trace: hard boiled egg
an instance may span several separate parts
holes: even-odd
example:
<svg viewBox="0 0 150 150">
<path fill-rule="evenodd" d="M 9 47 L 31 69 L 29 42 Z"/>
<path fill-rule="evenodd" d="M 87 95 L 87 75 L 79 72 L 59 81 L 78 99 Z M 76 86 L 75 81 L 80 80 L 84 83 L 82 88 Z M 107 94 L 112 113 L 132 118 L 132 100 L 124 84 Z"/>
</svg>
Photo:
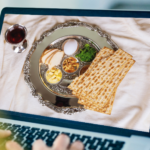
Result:
<svg viewBox="0 0 150 150">
<path fill-rule="evenodd" d="M 66 40 L 63 44 L 62 49 L 63 49 L 65 54 L 67 55 L 71 55 L 75 53 L 78 49 L 79 45 L 77 41 L 78 40 L 73 39 L 70 39 Z"/>
</svg>

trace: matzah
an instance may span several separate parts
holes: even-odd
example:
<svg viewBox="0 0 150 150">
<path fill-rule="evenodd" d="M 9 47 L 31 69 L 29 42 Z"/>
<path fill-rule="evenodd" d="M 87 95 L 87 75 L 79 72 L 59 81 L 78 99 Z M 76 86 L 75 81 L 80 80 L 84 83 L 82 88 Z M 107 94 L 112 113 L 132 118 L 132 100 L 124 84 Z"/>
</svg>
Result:
<svg viewBox="0 0 150 150">
<path fill-rule="evenodd" d="M 77 86 L 80 82 L 81 81 L 85 78 L 83 77 L 86 77 L 98 62 L 102 61 L 101 60 L 110 56 L 114 53 L 114 50 L 112 50 L 106 47 L 105 47 L 103 48 L 102 48 L 96 56 L 94 60 L 93 61 L 90 66 L 84 74 L 74 79 L 74 80 L 68 87 L 69 89 L 74 90 L 75 93 L 76 89 Z"/>
<path fill-rule="evenodd" d="M 122 70 L 122 69 L 126 64 L 126 63 L 133 57 L 124 51 L 120 49 L 119 49 L 111 56 L 107 58 L 102 59 L 101 62 L 97 63 L 97 65 L 91 71 L 84 79 L 80 84 L 78 84 L 76 92 L 74 90 L 74 94 L 75 92 L 77 97 L 78 96 L 83 99 L 89 100 L 96 97 L 97 95 L 101 93 L 102 89 L 106 87 L 111 79 L 112 77 L 113 79 L 114 74 Z"/>
<path fill-rule="evenodd" d="M 74 82 L 68 87 L 73 90 L 71 92 L 79 98 L 78 103 L 84 105 L 84 108 L 96 111 L 107 114 L 111 114 L 117 88 L 127 73 L 133 65 L 135 61 L 133 60 L 131 55 L 121 49 L 117 50 L 114 54 L 114 51 L 111 51 L 111 49 L 104 47 L 101 52 L 101 54 L 99 51 L 99 53 L 87 71 L 82 75 L 74 80 Z M 105 51 L 105 57 L 102 57 L 102 53 L 103 55 Z"/>
<path fill-rule="evenodd" d="M 91 105 L 90 106 L 84 105 L 84 108 L 87 109 L 94 111 L 95 111 L 106 114 L 110 115 L 111 113 L 114 101 L 116 92 L 116 89 L 111 96 L 110 100 L 109 107 L 108 107 L 104 110 L 102 107 L 101 109 L 98 105 L 97 109 L 95 109 L 92 107 L 90 107 Z"/>
<path fill-rule="evenodd" d="M 94 100 L 88 101 L 85 102 L 87 103 L 84 103 L 85 108 L 92 110 L 94 110 L 104 113 L 111 114 L 111 112 L 115 96 L 114 98 L 114 96 L 116 92 L 116 90 L 119 85 L 128 72 L 135 62 L 135 60 L 130 60 L 122 70 L 121 72 L 115 75 L 113 79 L 109 82 L 108 86 L 104 89 L 103 88 L 103 92 L 99 95 L 97 97 L 95 100 L 94 102 Z"/>
</svg>

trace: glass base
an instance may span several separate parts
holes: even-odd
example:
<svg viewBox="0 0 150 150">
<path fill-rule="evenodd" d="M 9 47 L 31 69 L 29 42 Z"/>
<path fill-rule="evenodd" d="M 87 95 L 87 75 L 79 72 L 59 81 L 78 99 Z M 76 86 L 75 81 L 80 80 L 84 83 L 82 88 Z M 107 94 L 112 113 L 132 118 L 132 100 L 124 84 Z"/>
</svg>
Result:
<svg viewBox="0 0 150 150">
<path fill-rule="evenodd" d="M 17 53 L 21 53 L 25 51 L 27 47 L 27 40 L 24 40 L 23 44 L 20 46 L 13 46 L 13 51 Z"/>
</svg>

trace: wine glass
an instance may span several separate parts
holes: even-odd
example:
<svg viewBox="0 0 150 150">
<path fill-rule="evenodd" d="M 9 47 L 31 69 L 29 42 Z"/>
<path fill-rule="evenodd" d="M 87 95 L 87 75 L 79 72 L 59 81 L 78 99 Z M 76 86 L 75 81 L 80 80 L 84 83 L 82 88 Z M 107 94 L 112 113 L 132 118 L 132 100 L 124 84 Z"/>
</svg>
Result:
<svg viewBox="0 0 150 150">
<path fill-rule="evenodd" d="M 27 47 L 27 40 L 25 39 L 27 35 L 27 30 L 25 26 L 19 24 L 15 24 L 11 26 L 6 30 L 5 34 L 5 38 L 6 42 L 12 45 L 13 45 L 13 51 L 17 53 L 21 53 L 25 51 Z"/>
</svg>

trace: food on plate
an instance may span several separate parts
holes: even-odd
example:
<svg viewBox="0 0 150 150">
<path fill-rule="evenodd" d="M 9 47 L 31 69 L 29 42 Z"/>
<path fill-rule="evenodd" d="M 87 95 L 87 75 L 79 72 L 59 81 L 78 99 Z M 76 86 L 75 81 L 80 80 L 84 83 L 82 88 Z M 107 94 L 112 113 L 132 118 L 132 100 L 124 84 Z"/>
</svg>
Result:
<svg viewBox="0 0 150 150">
<path fill-rule="evenodd" d="M 46 78 L 49 83 L 54 84 L 58 83 L 62 78 L 62 74 L 61 70 L 55 67 L 54 67 L 49 70 L 47 70 L 46 74 Z"/>
<path fill-rule="evenodd" d="M 65 72 L 70 73 L 72 73 L 76 71 L 79 67 L 79 63 L 77 59 L 73 57 L 70 57 L 66 58 L 63 62 L 62 66 Z"/>
<path fill-rule="evenodd" d="M 46 50 L 42 55 L 41 58 L 41 62 L 46 63 L 47 63 L 46 60 L 51 57 L 54 53 L 55 52 L 59 49 L 48 49 L 50 50 Z"/>
<path fill-rule="evenodd" d="M 82 75 L 74 79 L 74 81 L 67 88 L 71 89 L 73 94 L 77 96 L 79 99 L 78 104 L 83 104 L 85 108 L 107 114 L 111 114 L 112 109 L 114 100 L 115 99 L 115 95 L 117 88 L 127 73 L 133 65 L 135 62 L 135 60 L 133 60 L 131 55 L 121 49 L 118 49 L 118 50 L 114 52 L 114 51 L 108 48 L 104 47 L 104 48 L 100 50 L 96 57 L 86 72 Z"/>
<path fill-rule="evenodd" d="M 67 40 L 63 43 L 62 48 L 63 49 L 65 54 L 67 55 L 71 55 L 75 53 L 78 49 L 79 45 L 77 41 L 78 40 L 73 39 L 69 39 Z"/>
<path fill-rule="evenodd" d="M 84 74 L 89 67 L 89 65 L 85 65 L 87 66 L 83 66 L 80 71 L 80 75 Z"/>
<path fill-rule="evenodd" d="M 49 70 L 55 66 L 61 65 L 60 64 L 64 55 L 64 51 L 62 51 L 58 49 L 48 49 L 50 50 L 46 50 L 43 54 L 41 58 L 41 62 L 47 64 L 49 68 Z"/>
<path fill-rule="evenodd" d="M 80 49 L 80 53 L 76 55 L 76 58 L 80 58 L 81 61 L 86 62 L 91 62 L 95 57 L 97 52 L 92 46 L 91 48 L 89 44 L 85 44 L 84 48 L 82 49 Z"/>
<path fill-rule="evenodd" d="M 53 68 L 55 66 L 60 65 L 61 62 L 64 55 L 64 52 L 62 51 L 57 51 L 53 56 L 51 59 L 50 61 L 49 59 L 48 66 L 49 64 L 49 69 Z"/>
</svg>

